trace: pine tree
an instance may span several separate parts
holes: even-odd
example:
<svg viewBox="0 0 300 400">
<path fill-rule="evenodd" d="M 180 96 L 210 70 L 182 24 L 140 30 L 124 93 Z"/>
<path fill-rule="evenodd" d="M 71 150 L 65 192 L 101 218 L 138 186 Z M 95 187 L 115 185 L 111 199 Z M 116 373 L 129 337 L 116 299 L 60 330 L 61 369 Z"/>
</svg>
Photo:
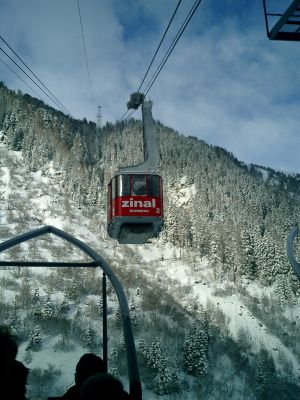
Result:
<svg viewBox="0 0 300 400">
<path fill-rule="evenodd" d="M 210 255 L 211 265 L 212 270 L 214 275 L 215 280 L 216 279 L 219 277 L 220 277 L 222 268 L 222 263 L 220 247 L 220 243 L 217 243 L 216 239 L 211 241 Z"/>
<path fill-rule="evenodd" d="M 159 342 L 157 341 L 153 341 L 155 342 L 152 342 L 147 352 L 147 363 L 148 367 L 151 367 L 156 370 L 163 369 L 165 368 L 166 364 L 166 360 L 165 356 L 164 356 Z"/>
<path fill-rule="evenodd" d="M 244 276 L 248 279 L 250 280 L 254 280 L 256 276 L 257 267 L 256 265 L 255 256 L 255 252 L 254 239 L 252 235 L 249 231 L 244 231 L 241 236 L 242 250 L 243 254 L 241 271 Z"/>
<path fill-rule="evenodd" d="M 19 333 L 20 325 L 20 320 L 16 313 L 11 313 L 8 318 L 7 321 L 7 326 L 9 327 L 12 334 L 15 335 Z"/>
<path fill-rule="evenodd" d="M 27 278 L 23 278 L 21 284 L 20 290 L 18 295 L 16 295 L 16 300 L 20 305 L 21 307 L 26 309 L 28 307 L 31 305 L 32 298 L 30 284 L 28 279 Z"/>
<path fill-rule="evenodd" d="M 65 316 L 70 310 L 71 308 L 69 301 L 65 298 L 64 298 L 58 309 L 58 315 L 61 317 Z"/>
<path fill-rule="evenodd" d="M 209 335 L 206 324 L 201 321 L 196 321 L 193 326 L 191 331 L 184 343 L 183 362 L 183 368 L 186 373 L 190 375 L 197 376 L 205 375 L 208 370 L 208 349 Z"/>
<path fill-rule="evenodd" d="M 119 376 L 118 365 L 118 351 L 114 348 L 113 347 L 110 354 L 109 371 L 110 373 L 117 376 L 118 374 Z"/>
<path fill-rule="evenodd" d="M 103 315 L 103 299 L 100 297 L 98 305 L 99 307 L 99 314 L 102 315 Z"/>
<path fill-rule="evenodd" d="M 50 297 L 51 296 L 47 296 L 46 300 L 43 305 L 42 308 L 42 318 L 46 320 L 48 320 L 54 317 L 55 315 L 55 308 L 53 303 Z"/>
<path fill-rule="evenodd" d="M 174 392 L 178 392 L 180 386 L 179 375 L 178 371 L 173 370 L 170 366 L 170 362 L 168 357 L 164 353 L 159 342 L 155 341 L 150 344 L 150 346 L 146 346 L 145 342 L 142 340 L 140 340 L 138 346 L 139 351 L 142 356 L 145 360 L 148 368 L 153 369 L 156 373 L 153 383 L 152 388 L 154 392 L 159 395 L 166 395 Z"/>
<path fill-rule="evenodd" d="M 83 316 L 82 309 L 79 305 L 78 307 L 75 314 L 75 318 L 78 323 L 81 324 L 84 322 L 84 318 Z"/>
<path fill-rule="evenodd" d="M 28 342 L 26 347 L 26 351 L 36 351 L 40 350 L 42 341 L 42 337 L 40 328 L 41 327 L 37 326 L 29 333 L 29 337 Z"/>
<path fill-rule="evenodd" d="M 36 303 L 40 301 L 40 297 L 39 290 L 38 288 L 35 288 L 33 294 L 33 302 Z"/>
<path fill-rule="evenodd" d="M 122 321 L 121 310 L 119 304 L 118 305 L 115 316 L 114 323 L 115 321 L 115 325 L 118 329 L 119 328 L 122 326 Z"/>
<path fill-rule="evenodd" d="M 42 307 L 40 301 L 36 301 L 38 302 L 34 305 L 33 311 L 33 315 L 38 318 L 42 317 Z"/>
<path fill-rule="evenodd" d="M 166 395 L 177 392 L 178 394 L 180 386 L 179 380 L 179 376 L 178 372 L 173 370 L 173 372 L 167 365 L 164 369 L 160 369 L 154 379 L 153 386 L 153 390 L 155 394 L 160 395 Z"/>
<path fill-rule="evenodd" d="M 257 367 L 256 369 L 257 373 L 258 391 L 261 399 L 268 398 L 268 394 L 271 388 L 272 393 L 272 387 L 276 379 L 276 372 L 274 362 L 272 357 L 262 345 L 259 353 L 257 357 Z"/>
<path fill-rule="evenodd" d="M 24 358 L 24 362 L 27 364 L 30 364 L 32 362 L 33 358 L 31 348 L 27 346 L 25 352 Z"/>
<path fill-rule="evenodd" d="M 96 333 L 91 324 L 91 322 L 89 322 L 86 327 L 84 331 L 84 338 L 83 338 L 85 346 L 91 351 L 92 351 L 95 349 L 96 345 Z"/>
<path fill-rule="evenodd" d="M 71 300 L 77 302 L 79 301 L 80 291 L 79 286 L 76 280 L 77 279 L 73 279 L 70 286 L 67 288 L 66 293 L 66 297 Z"/>
<path fill-rule="evenodd" d="M 136 333 L 138 329 L 138 314 L 136 309 L 136 305 L 135 304 L 134 299 L 132 299 L 130 305 L 130 315 L 133 328 Z"/>
</svg>

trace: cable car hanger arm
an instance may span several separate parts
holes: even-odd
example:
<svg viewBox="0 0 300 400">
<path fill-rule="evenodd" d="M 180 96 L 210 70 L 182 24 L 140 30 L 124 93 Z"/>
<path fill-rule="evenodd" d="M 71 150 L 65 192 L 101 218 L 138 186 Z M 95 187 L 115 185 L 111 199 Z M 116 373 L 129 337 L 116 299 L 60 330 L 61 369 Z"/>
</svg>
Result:
<svg viewBox="0 0 300 400">
<path fill-rule="evenodd" d="M 160 159 L 158 139 L 152 114 L 152 108 L 153 102 L 150 100 L 144 100 L 144 94 L 138 92 L 132 94 L 130 100 L 127 104 L 127 106 L 130 110 L 130 108 L 137 109 L 142 104 L 143 129 L 144 161 L 143 163 L 131 166 L 123 167 L 119 169 L 120 173 L 127 172 L 145 173 L 146 172 L 155 172 L 155 171 L 159 164 Z"/>
</svg>

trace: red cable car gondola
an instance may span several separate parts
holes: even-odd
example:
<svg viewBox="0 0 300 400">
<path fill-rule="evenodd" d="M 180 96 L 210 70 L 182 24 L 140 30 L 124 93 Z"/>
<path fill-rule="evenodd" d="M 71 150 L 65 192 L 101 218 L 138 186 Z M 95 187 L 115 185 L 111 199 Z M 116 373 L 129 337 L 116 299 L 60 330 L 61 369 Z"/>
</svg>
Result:
<svg viewBox="0 0 300 400">
<path fill-rule="evenodd" d="M 111 237 L 118 239 L 120 243 L 145 243 L 148 239 L 157 235 L 161 228 L 163 221 L 163 208 L 162 185 L 162 180 L 160 176 L 156 174 L 137 174 L 121 173 L 114 176 L 109 184 L 108 197 L 109 195 L 108 222 L 108 232 Z"/>
<path fill-rule="evenodd" d="M 152 105 L 152 101 L 144 101 L 144 95 L 135 93 L 131 97 L 131 102 L 128 103 L 130 108 L 138 108 L 138 102 L 142 104 L 144 145 L 144 154 L 145 162 L 139 165 L 121 168 L 119 172 L 112 178 L 108 186 L 108 223 L 107 230 L 109 235 L 123 244 L 137 244 L 146 243 L 149 239 L 158 235 L 163 225 L 163 199 L 162 178 L 154 172 L 159 162 L 159 153 L 155 130 L 151 111 Z"/>
</svg>

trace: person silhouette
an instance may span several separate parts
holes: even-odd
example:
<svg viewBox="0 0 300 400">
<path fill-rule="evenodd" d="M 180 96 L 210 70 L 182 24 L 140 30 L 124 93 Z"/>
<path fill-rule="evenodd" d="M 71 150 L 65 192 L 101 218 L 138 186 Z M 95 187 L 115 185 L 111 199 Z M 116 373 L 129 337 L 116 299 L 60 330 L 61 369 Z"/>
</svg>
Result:
<svg viewBox="0 0 300 400">
<path fill-rule="evenodd" d="M 102 358 L 97 356 L 92 353 L 86 353 L 81 357 L 76 366 L 75 377 L 75 385 L 68 389 L 66 393 L 62 397 L 63 399 L 70 400 L 80 400 L 80 390 L 86 379 L 93 375 L 97 373 L 104 373 L 106 370 L 106 365 Z"/>
<path fill-rule="evenodd" d="M 4 326 L 0 326 L 0 398 L 8 400 L 26 400 L 26 384 L 29 371 L 21 362 L 16 360 L 18 349 L 17 341 L 11 333 L 8 327 Z"/>
<path fill-rule="evenodd" d="M 81 389 L 81 395 L 80 400 L 130 400 L 130 395 L 124 391 L 122 382 L 114 376 L 108 373 L 97 373 L 86 380 Z"/>
</svg>

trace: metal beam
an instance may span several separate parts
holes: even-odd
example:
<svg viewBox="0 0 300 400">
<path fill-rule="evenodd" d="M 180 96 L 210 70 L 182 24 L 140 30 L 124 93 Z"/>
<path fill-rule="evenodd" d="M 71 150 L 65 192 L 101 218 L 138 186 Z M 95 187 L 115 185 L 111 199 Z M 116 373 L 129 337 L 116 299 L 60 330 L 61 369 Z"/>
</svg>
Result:
<svg viewBox="0 0 300 400">
<path fill-rule="evenodd" d="M 264 11 L 265 23 L 267 34 L 268 38 L 270 33 L 269 30 L 267 12 L 266 4 L 266 0 L 263 0 L 263 7 Z"/>
<path fill-rule="evenodd" d="M 288 32 L 280 32 L 280 29 L 286 24 L 289 19 L 297 9 L 298 8 L 300 4 L 300 0 L 294 0 L 282 16 L 273 27 L 271 30 L 269 34 L 269 38 L 270 40 L 275 39 L 280 39 L 281 36 L 281 40 L 286 40 L 288 39 L 283 39 L 287 37 Z M 292 32 L 289 32 L 289 37 L 292 36 Z M 284 35 L 280 35 L 284 33 L 286 34 Z M 289 39 L 287 40 L 291 40 L 293 39 Z"/>
<path fill-rule="evenodd" d="M 144 161 L 140 164 L 124 167 L 119 168 L 119 173 L 148 173 L 155 172 L 159 164 L 160 160 L 159 145 L 158 138 L 152 114 L 152 100 L 145 101 L 144 100 L 142 104 L 143 130 Z"/>
<path fill-rule="evenodd" d="M 10 266 L 21 267 L 57 267 L 55 268 L 64 267 L 75 267 L 73 268 L 82 267 L 95 267 L 99 266 L 97 262 L 93 261 L 94 262 L 57 262 L 35 261 L 0 261 L 0 267 L 6 267 Z"/>
</svg>

